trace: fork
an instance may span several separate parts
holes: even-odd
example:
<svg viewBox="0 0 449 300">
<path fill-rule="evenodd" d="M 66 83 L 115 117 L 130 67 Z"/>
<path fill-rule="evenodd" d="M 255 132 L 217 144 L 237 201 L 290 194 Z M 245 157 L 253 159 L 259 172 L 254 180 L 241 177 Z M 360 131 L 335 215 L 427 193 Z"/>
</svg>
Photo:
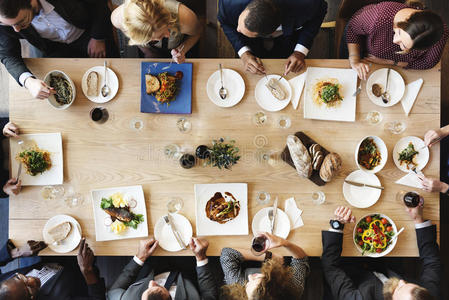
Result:
<svg viewBox="0 0 449 300">
<path fill-rule="evenodd" d="M 174 60 L 173 61 L 173 56 L 172 58 L 169 65 L 165 67 L 162 68 L 162 70 L 165 70 L 170 68 Z M 185 45 L 186 44 L 183 44 L 178 51 L 178 52 L 183 50 Z"/>
<path fill-rule="evenodd" d="M 353 95 L 353 97 L 357 96 L 361 91 L 362 89 L 361 87 L 362 83 L 362 82 L 361 79 L 359 85 Z"/>
<path fill-rule="evenodd" d="M 272 223 L 273 223 L 274 213 L 273 209 L 270 209 L 268 213 L 268 218 L 270 222 L 270 228 L 271 228 L 270 230 L 271 232 L 269 233 L 273 234 L 273 232 L 271 230 L 273 228 Z"/>
</svg>

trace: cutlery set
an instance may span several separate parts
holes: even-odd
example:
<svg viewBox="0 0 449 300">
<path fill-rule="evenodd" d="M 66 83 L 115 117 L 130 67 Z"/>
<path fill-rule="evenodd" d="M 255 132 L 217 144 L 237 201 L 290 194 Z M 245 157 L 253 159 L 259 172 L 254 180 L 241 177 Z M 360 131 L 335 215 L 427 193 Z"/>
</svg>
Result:
<svg viewBox="0 0 449 300">
<path fill-rule="evenodd" d="M 179 245 L 182 249 L 186 249 L 187 247 L 187 246 L 182 239 L 182 237 L 175 225 L 173 218 L 169 212 L 167 215 L 163 217 L 165 222 L 169 225 L 175 237 L 175 238 Z"/>
</svg>

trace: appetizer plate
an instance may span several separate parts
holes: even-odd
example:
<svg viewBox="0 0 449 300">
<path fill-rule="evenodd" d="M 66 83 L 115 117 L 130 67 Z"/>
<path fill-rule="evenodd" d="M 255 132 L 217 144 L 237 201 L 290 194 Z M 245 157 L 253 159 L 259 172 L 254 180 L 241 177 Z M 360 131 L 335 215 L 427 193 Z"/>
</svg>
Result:
<svg viewBox="0 0 449 300">
<path fill-rule="evenodd" d="M 416 156 L 417 165 L 415 170 L 419 171 L 423 169 L 427 164 L 429 160 L 430 156 L 428 146 L 420 150 L 425 144 L 423 140 L 417 137 L 413 136 L 408 136 L 400 139 L 396 144 L 393 150 L 393 159 L 396 166 L 402 171 L 407 173 L 411 171 L 407 168 L 406 164 L 400 164 L 399 159 L 399 153 L 408 146 L 411 141 L 414 146 L 414 149 L 419 152 Z"/>
<path fill-rule="evenodd" d="M 194 184 L 195 198 L 196 222 L 196 232 L 198 236 L 229 235 L 248 235 L 248 208 L 247 187 L 247 183 L 220 183 L 218 184 Z M 207 217 L 205 208 L 208 201 L 213 197 L 216 192 L 224 193 L 227 192 L 231 193 L 240 203 L 240 210 L 237 217 L 223 224 L 211 220 Z"/>
<path fill-rule="evenodd" d="M 69 83 L 73 92 L 72 95 L 72 99 L 70 103 L 61 105 L 57 102 L 55 97 L 53 94 L 48 97 L 50 98 L 47 98 L 48 103 L 53 107 L 57 109 L 62 110 L 66 109 L 71 106 L 74 101 L 75 101 L 76 95 L 76 88 L 73 82 L 69 76 L 65 73 L 61 71 L 57 70 L 53 70 L 46 74 L 43 81 L 49 86 L 50 86 L 50 75 L 58 75 L 64 77 Z"/>
<path fill-rule="evenodd" d="M 357 73 L 351 69 L 324 68 L 308 67 L 307 72 L 304 94 L 304 119 L 311 119 L 326 120 L 339 121 L 354 122 L 356 114 L 356 96 L 353 95 L 357 88 Z M 314 90 L 315 85 L 320 81 L 328 79 L 336 79 L 340 85 L 340 95 L 342 96 L 343 100 L 334 107 L 329 107 L 324 104 L 317 104 L 313 98 Z"/>
<path fill-rule="evenodd" d="M 192 63 L 187 63 L 179 64 L 175 63 L 169 64 L 171 63 L 158 62 L 141 62 L 141 106 L 140 111 L 143 113 L 177 114 L 192 114 Z M 160 73 L 167 72 L 171 75 L 175 75 L 177 71 L 183 72 L 183 76 L 181 80 L 177 80 L 177 92 L 174 100 L 168 104 L 166 103 L 161 103 L 157 101 L 154 95 L 150 95 L 146 93 L 145 75 L 148 74 L 156 75 Z"/>
<path fill-rule="evenodd" d="M 103 241 L 127 239 L 131 238 L 148 237 L 148 221 L 144 195 L 142 186 L 138 185 L 139 186 L 128 186 L 93 190 L 91 191 L 95 225 L 96 241 Z M 107 198 L 118 192 L 119 192 L 126 196 L 130 197 L 136 201 L 136 206 L 130 210 L 135 214 L 142 214 L 144 219 L 142 223 L 138 224 L 136 229 L 128 227 L 126 231 L 120 234 L 115 234 L 110 228 L 110 226 L 105 226 L 105 219 L 110 216 L 100 207 L 102 197 L 103 198 Z"/>
<path fill-rule="evenodd" d="M 43 229 L 43 237 L 45 242 L 52 251 L 59 253 L 67 253 L 72 251 L 79 245 L 82 235 L 81 227 L 77 220 L 70 216 L 66 215 L 56 215 L 48 220 Z M 53 241 L 49 235 L 48 231 L 58 225 L 65 222 L 69 222 L 71 225 L 71 230 L 68 236 L 64 240 L 60 241 L 57 245 L 50 242 Z"/>
<path fill-rule="evenodd" d="M 252 223 L 252 231 L 255 237 L 258 233 L 265 232 L 270 232 L 271 224 L 269 219 L 268 214 L 272 207 L 267 207 L 258 211 L 254 217 Z M 274 235 L 275 235 L 285 239 L 288 237 L 291 227 L 290 221 L 286 213 L 277 207 L 276 224 L 275 222 Z"/>
<path fill-rule="evenodd" d="M 267 111 L 276 112 L 274 111 L 279 111 L 285 108 L 290 102 L 292 94 L 292 90 L 289 82 L 285 78 L 281 78 L 280 83 L 284 89 L 286 93 L 286 100 L 279 100 L 273 96 L 269 90 L 266 86 L 266 83 L 272 78 L 279 79 L 280 75 L 275 74 L 271 74 L 263 77 L 259 80 L 256 86 L 255 91 L 255 97 L 256 101 L 261 108 Z"/>
<path fill-rule="evenodd" d="M 20 178 L 22 182 L 22 186 L 41 185 L 58 185 L 63 183 L 63 159 L 62 140 L 61 133 L 45 133 L 41 134 L 21 134 L 19 138 L 25 142 L 21 145 L 18 145 L 18 139 L 10 139 L 10 148 L 11 166 L 12 174 L 16 174 L 20 163 L 16 158 L 19 153 L 32 147 L 37 145 L 41 150 L 45 150 L 49 152 L 52 165 L 50 169 L 34 176 L 27 173 L 24 164 L 22 167 Z"/>
<path fill-rule="evenodd" d="M 381 97 L 377 97 L 373 94 L 372 89 L 373 84 L 379 84 L 384 90 L 385 88 L 388 68 L 383 68 L 375 71 L 371 74 L 366 83 L 366 91 L 369 99 L 375 104 L 379 106 L 385 107 L 389 107 L 395 105 L 401 100 L 404 95 L 405 91 L 405 84 L 404 80 L 400 74 L 396 71 L 394 69 L 390 69 L 389 82 L 388 91 L 390 95 L 390 101 L 384 104 Z"/>
<path fill-rule="evenodd" d="M 376 136 L 365 136 L 365 137 L 361 139 L 357 146 L 355 150 L 355 162 L 359 169 L 365 172 L 374 174 L 382 170 L 386 163 L 388 159 L 388 150 L 384 141 L 380 138 Z M 368 138 L 371 138 L 376 145 L 378 150 L 380 153 L 381 160 L 380 164 L 371 170 L 367 169 L 359 164 L 358 161 L 358 155 L 360 147 L 363 141 Z"/>
<path fill-rule="evenodd" d="M 243 79 L 241 75 L 237 72 L 231 69 L 223 69 L 223 84 L 226 89 L 228 93 L 226 98 L 222 100 L 219 95 L 219 91 L 221 87 L 220 72 L 219 70 L 215 71 L 209 78 L 207 82 L 206 88 L 207 94 L 209 98 L 212 102 L 218 106 L 223 107 L 230 107 L 234 106 L 239 103 L 242 99 L 244 95 L 245 91 L 245 84 Z"/>
<path fill-rule="evenodd" d="M 343 184 L 343 193 L 346 200 L 349 204 L 355 207 L 360 208 L 367 208 L 375 204 L 379 199 L 381 194 L 381 190 L 379 189 L 367 187 L 360 187 L 349 184 L 345 182 Z M 361 170 L 354 171 L 346 177 L 346 180 L 377 186 L 381 185 L 380 181 L 375 174 L 368 173 Z"/>
<path fill-rule="evenodd" d="M 159 241 L 159 245 L 166 251 L 174 252 L 182 250 L 181 246 L 178 243 L 171 229 L 170 225 L 165 223 L 163 216 L 157 220 L 154 229 L 154 235 L 156 240 Z M 171 215 L 177 230 L 180 234 L 183 241 L 186 245 L 188 245 L 193 234 L 192 226 L 187 218 L 182 215 L 176 213 Z"/>
<path fill-rule="evenodd" d="M 107 70 L 107 83 L 110 88 L 110 93 L 107 97 L 103 97 L 101 93 L 101 88 L 103 87 L 105 78 L 104 77 L 105 73 L 104 66 L 95 66 L 86 71 L 82 79 L 82 89 L 84 94 L 86 98 L 93 102 L 98 103 L 104 103 L 108 102 L 113 99 L 116 95 L 118 91 L 119 87 L 119 82 L 118 78 L 116 74 L 113 70 L 108 67 Z M 97 73 L 99 78 L 98 79 L 98 92 L 97 96 L 88 96 L 87 93 L 88 88 L 87 83 L 87 78 L 90 72 L 94 72 L 93 71 Z"/>
</svg>

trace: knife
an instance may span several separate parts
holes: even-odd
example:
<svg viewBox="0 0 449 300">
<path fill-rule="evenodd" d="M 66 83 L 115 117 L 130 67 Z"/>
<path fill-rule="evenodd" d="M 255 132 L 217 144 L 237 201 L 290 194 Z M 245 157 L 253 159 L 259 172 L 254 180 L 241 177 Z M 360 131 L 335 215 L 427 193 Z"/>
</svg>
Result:
<svg viewBox="0 0 449 300">
<path fill-rule="evenodd" d="M 165 222 L 169 225 L 179 245 L 182 249 L 186 249 L 186 246 L 183 241 L 180 235 L 175 226 L 172 216 L 169 213 L 166 217 L 165 215 L 164 218 Z"/>
<path fill-rule="evenodd" d="M 277 208 L 278 200 L 277 196 L 275 200 L 274 199 L 273 210 L 273 218 L 271 226 L 271 230 L 272 234 L 276 234 L 274 233 L 275 227 L 277 212 Z"/>
<path fill-rule="evenodd" d="M 366 187 L 379 189 L 384 190 L 384 187 L 382 186 L 368 185 L 370 184 L 361 183 L 348 180 L 345 179 L 344 182 L 348 183 L 348 184 L 360 187 Z"/>
</svg>

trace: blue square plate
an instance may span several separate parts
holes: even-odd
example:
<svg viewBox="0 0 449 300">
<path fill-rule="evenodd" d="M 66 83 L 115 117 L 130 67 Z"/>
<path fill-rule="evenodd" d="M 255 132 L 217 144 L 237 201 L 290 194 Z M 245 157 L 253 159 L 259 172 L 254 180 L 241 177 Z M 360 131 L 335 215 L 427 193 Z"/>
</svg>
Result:
<svg viewBox="0 0 449 300">
<path fill-rule="evenodd" d="M 178 114 L 192 114 L 192 64 L 188 63 L 178 64 L 174 63 L 167 69 L 163 70 L 163 68 L 169 66 L 169 63 L 141 62 L 141 112 L 144 113 Z M 179 81 L 177 81 L 178 92 L 177 92 L 175 100 L 169 103 L 159 103 L 153 95 L 149 95 L 146 93 L 145 74 L 149 74 L 156 75 L 163 72 L 168 72 L 168 74 L 174 76 L 177 71 L 183 71 L 183 78 Z"/>
</svg>

